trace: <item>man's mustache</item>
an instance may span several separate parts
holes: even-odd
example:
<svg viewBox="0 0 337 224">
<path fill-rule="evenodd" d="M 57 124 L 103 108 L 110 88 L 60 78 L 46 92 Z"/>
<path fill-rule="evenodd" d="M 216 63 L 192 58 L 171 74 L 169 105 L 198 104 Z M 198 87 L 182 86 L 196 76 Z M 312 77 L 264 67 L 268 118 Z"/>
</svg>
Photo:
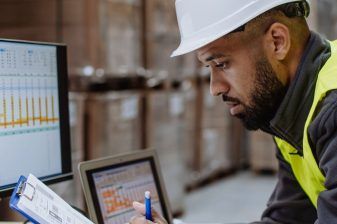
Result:
<svg viewBox="0 0 337 224">
<path fill-rule="evenodd" d="M 240 104 L 241 103 L 239 99 L 225 95 L 226 94 L 222 94 L 222 98 L 224 102 L 234 102 L 232 103 Z"/>
</svg>

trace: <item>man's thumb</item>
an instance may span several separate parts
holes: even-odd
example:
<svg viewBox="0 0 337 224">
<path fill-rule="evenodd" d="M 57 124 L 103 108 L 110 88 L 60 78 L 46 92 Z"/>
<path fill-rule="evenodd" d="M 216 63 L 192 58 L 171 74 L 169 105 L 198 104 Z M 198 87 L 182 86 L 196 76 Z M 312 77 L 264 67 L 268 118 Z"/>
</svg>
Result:
<svg viewBox="0 0 337 224">
<path fill-rule="evenodd" d="M 143 215 L 145 215 L 145 205 L 136 201 L 134 201 L 133 204 L 134 209 L 139 213 Z"/>
</svg>

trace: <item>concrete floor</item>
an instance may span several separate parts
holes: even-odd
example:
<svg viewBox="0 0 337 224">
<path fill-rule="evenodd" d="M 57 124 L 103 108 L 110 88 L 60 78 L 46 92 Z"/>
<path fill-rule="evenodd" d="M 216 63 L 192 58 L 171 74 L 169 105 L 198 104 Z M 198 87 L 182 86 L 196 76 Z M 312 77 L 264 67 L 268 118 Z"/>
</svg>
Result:
<svg viewBox="0 0 337 224">
<path fill-rule="evenodd" d="M 258 175 L 246 170 L 245 172 L 241 172 L 231 177 L 229 177 L 188 194 L 185 201 L 186 207 L 185 214 L 179 218 L 185 222 L 183 223 L 247 223 L 259 220 L 262 213 L 266 206 L 266 203 L 276 183 L 276 176 L 270 175 Z"/>
</svg>

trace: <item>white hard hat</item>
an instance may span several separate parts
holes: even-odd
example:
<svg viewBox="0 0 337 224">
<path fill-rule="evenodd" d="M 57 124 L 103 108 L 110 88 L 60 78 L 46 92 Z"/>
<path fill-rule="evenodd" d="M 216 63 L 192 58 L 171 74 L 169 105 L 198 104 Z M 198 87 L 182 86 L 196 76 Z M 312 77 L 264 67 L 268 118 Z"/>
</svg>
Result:
<svg viewBox="0 0 337 224">
<path fill-rule="evenodd" d="M 297 2 L 302 0 L 176 0 L 175 4 L 180 33 L 181 35 L 181 42 L 178 48 L 172 53 L 171 57 L 181 55 L 198 49 L 236 29 L 261 14 L 273 8 L 286 3 L 293 2 Z"/>
</svg>

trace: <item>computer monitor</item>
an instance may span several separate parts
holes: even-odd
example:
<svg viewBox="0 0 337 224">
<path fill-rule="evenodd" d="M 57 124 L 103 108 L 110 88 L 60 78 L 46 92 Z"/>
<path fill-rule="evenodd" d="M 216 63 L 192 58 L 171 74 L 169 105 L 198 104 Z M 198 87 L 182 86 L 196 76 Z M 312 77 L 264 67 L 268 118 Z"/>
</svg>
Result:
<svg viewBox="0 0 337 224">
<path fill-rule="evenodd" d="M 52 183 L 71 178 L 71 156 L 68 111 L 66 46 L 59 44 L 0 39 L 0 155 L 0 197 L 9 196 L 20 176 L 32 173 L 46 183 Z"/>
</svg>

